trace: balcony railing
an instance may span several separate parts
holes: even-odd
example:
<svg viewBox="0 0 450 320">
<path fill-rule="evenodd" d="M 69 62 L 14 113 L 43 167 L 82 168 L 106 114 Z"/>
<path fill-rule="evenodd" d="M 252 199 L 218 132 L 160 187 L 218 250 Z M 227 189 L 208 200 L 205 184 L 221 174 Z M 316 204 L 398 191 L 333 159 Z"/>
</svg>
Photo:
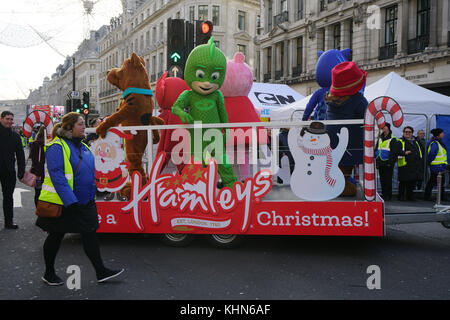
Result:
<svg viewBox="0 0 450 320">
<path fill-rule="evenodd" d="M 271 73 L 267 73 L 265 74 L 264 75 L 264 81 L 262 82 L 268 82 L 271 78 Z"/>
<path fill-rule="evenodd" d="M 274 25 L 277 25 L 282 23 L 285 22 L 289 21 L 289 16 L 287 11 L 285 11 L 279 14 L 274 17 Z"/>
<path fill-rule="evenodd" d="M 426 35 L 424 36 L 420 36 L 416 38 L 407 41 L 407 52 L 408 54 L 412 54 L 424 51 L 425 48 L 428 47 L 429 43 L 429 37 L 430 36 Z"/>
<path fill-rule="evenodd" d="M 385 46 L 379 48 L 379 60 L 383 60 L 390 59 L 394 58 L 394 57 L 397 53 L 397 44 L 389 44 Z"/>
<path fill-rule="evenodd" d="M 292 75 L 293 77 L 297 77 L 301 75 L 302 71 L 302 67 L 301 65 L 297 65 L 297 66 L 292 68 Z"/>
</svg>

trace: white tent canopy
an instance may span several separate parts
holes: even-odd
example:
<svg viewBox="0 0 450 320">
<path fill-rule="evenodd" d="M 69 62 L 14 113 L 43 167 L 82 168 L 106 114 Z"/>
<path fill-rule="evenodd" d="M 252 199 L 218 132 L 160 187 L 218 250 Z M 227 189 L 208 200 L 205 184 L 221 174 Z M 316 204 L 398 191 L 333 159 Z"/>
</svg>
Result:
<svg viewBox="0 0 450 320">
<path fill-rule="evenodd" d="M 271 117 L 272 112 L 277 109 L 282 108 L 296 101 L 300 100 L 305 97 L 299 93 L 285 84 L 280 84 L 262 83 L 254 82 L 250 92 L 249 92 L 248 96 L 251 101 L 255 107 L 260 113 L 260 117 Z"/>
<path fill-rule="evenodd" d="M 403 125 L 410 125 L 417 130 L 426 128 L 426 116 L 407 115 L 412 113 L 423 114 L 430 117 L 434 114 L 446 114 L 450 115 L 450 97 L 440 94 L 419 86 L 403 78 L 394 72 L 392 72 L 374 83 L 366 87 L 364 95 L 369 102 L 380 96 L 388 96 L 396 100 L 406 115 L 405 120 Z M 305 98 L 278 109 L 271 112 L 271 120 L 275 121 L 291 120 L 292 117 L 295 121 L 301 119 L 302 112 L 298 111 L 304 110 L 311 96 Z M 390 118 L 386 117 L 387 122 L 391 122 Z"/>
</svg>

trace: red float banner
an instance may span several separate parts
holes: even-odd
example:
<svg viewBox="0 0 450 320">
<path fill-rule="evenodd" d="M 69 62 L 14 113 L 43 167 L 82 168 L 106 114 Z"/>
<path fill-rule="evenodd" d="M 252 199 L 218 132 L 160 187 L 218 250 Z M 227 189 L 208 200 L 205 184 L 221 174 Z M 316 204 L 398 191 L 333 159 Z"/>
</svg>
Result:
<svg viewBox="0 0 450 320">
<path fill-rule="evenodd" d="M 216 190 L 217 176 L 217 163 L 213 160 L 209 161 L 205 167 L 201 164 L 187 164 L 181 173 L 171 174 L 159 174 L 165 157 L 163 152 L 156 157 L 146 184 L 142 185 L 142 178 L 136 171 L 132 177 L 131 199 L 127 201 L 97 201 L 100 225 L 98 232 L 109 233 L 173 233 L 270 235 L 307 235 L 384 236 L 384 225 L 383 202 L 353 201 L 287 201 L 263 200 L 272 189 L 272 175 L 269 169 L 261 169 L 252 178 L 248 178 L 243 182 L 235 182 L 233 188 L 226 187 Z"/>
</svg>

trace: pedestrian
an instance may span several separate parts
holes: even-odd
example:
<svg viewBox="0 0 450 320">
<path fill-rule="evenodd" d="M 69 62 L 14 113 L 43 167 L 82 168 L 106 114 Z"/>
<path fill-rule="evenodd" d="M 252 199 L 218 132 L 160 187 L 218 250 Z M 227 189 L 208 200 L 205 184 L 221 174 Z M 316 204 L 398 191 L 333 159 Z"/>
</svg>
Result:
<svg viewBox="0 0 450 320">
<path fill-rule="evenodd" d="M 423 172 L 422 176 L 425 177 L 426 163 L 425 164 L 426 158 L 426 147 L 427 143 L 425 139 L 425 131 L 421 129 L 417 131 L 417 136 L 414 138 L 418 141 L 421 148 L 422 153 L 424 161 L 423 162 L 422 168 Z M 417 190 L 421 190 L 422 188 L 423 183 L 423 179 L 418 181 L 416 186 Z"/>
<path fill-rule="evenodd" d="M 423 180 L 423 171 L 422 169 L 423 155 L 419 144 L 413 136 L 414 129 L 410 126 L 406 126 L 403 130 L 403 135 L 395 144 L 395 154 L 397 157 L 399 188 L 398 200 L 402 201 L 408 200 L 413 202 L 415 199 L 413 192 L 418 180 Z"/>
<path fill-rule="evenodd" d="M 2 189 L 3 199 L 4 225 L 6 229 L 18 229 L 17 225 L 13 223 L 13 195 L 16 183 L 16 176 L 15 163 L 17 158 L 17 177 L 19 180 L 23 178 L 25 171 L 25 155 L 22 145 L 22 141 L 19 134 L 12 130 L 12 126 L 14 123 L 14 114 L 9 111 L 3 111 L 0 116 L 0 181 Z"/>
<path fill-rule="evenodd" d="M 353 62 L 342 62 L 333 68 L 332 73 L 332 85 L 325 98 L 327 105 L 327 120 L 364 119 L 365 112 L 368 106 L 368 102 L 364 96 L 360 91 L 364 86 L 366 82 L 367 72 L 361 69 Z M 363 154 L 364 148 L 363 144 L 364 138 L 364 134 L 363 127 L 357 123 L 350 125 L 344 125 L 349 131 L 349 139 L 347 149 L 342 158 L 339 164 L 339 168 L 344 174 L 346 181 L 344 190 L 341 196 L 355 196 L 357 191 L 356 187 L 356 183 L 351 176 L 355 166 L 363 163 Z M 327 128 L 331 141 L 331 145 L 337 145 L 338 134 L 343 125 L 329 125 Z"/>
<path fill-rule="evenodd" d="M 430 167 L 430 177 L 425 188 L 424 199 L 427 200 L 431 200 L 431 192 L 433 188 L 437 183 L 437 178 L 439 173 L 441 173 L 441 200 L 446 202 L 445 189 L 445 173 L 447 169 L 448 160 L 447 159 L 447 152 L 446 147 L 442 140 L 444 136 L 444 131 L 440 128 L 436 128 L 430 131 L 433 135 L 427 145 L 428 156 L 427 157 L 427 163 Z"/>
<path fill-rule="evenodd" d="M 396 140 L 396 138 L 392 133 L 390 124 L 386 122 L 386 124 L 379 136 L 377 144 L 375 148 L 376 165 L 378 169 L 382 190 L 382 198 L 386 201 L 392 200 L 392 185 L 393 169 L 395 165 L 396 159 L 394 154 L 391 150 L 391 144 L 394 145 Z"/>
<path fill-rule="evenodd" d="M 59 218 L 48 218 L 38 217 L 36 225 L 48 233 L 43 246 L 45 265 L 46 269 L 42 280 L 50 285 L 60 285 L 64 282 L 57 276 L 54 267 L 56 256 L 65 233 L 81 233 L 84 251 L 96 270 L 97 282 L 103 282 L 121 274 L 124 270 L 112 270 L 105 267 L 102 260 L 96 232 L 99 226 L 97 210 L 95 200 L 96 189 L 95 180 L 94 156 L 88 147 L 81 141 L 85 136 L 85 127 L 84 118 L 80 113 L 71 112 L 62 117 L 62 122 L 55 125 L 52 134 L 53 139 L 45 146 L 45 153 L 47 170 L 39 200 L 63 205 L 62 214 Z"/>
<path fill-rule="evenodd" d="M 29 158 L 31 158 L 32 165 L 31 166 L 30 172 L 36 175 L 35 197 L 34 198 L 35 204 L 37 207 L 37 202 L 41 191 L 42 185 L 44 178 L 44 172 L 45 156 L 44 152 L 45 138 L 45 126 L 41 125 L 36 136 L 36 140 L 32 144 L 30 148 L 30 153 Z"/>
</svg>

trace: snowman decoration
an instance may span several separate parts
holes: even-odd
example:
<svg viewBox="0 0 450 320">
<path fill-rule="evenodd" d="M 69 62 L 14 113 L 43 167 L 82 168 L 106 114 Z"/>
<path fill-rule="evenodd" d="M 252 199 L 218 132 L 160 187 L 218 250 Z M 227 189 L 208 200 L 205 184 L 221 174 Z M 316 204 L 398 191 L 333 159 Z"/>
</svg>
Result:
<svg viewBox="0 0 450 320">
<path fill-rule="evenodd" d="M 338 197 L 344 189 L 345 185 L 345 178 L 338 166 L 348 144 L 348 129 L 343 126 L 338 134 L 339 142 L 336 148 L 332 149 L 330 145 L 330 138 L 322 122 L 312 122 L 309 127 L 300 128 L 290 128 L 288 136 L 288 144 L 295 161 L 295 167 L 291 177 L 291 189 L 296 196 L 302 199 L 316 201 L 323 201 L 332 199 Z"/>
</svg>

